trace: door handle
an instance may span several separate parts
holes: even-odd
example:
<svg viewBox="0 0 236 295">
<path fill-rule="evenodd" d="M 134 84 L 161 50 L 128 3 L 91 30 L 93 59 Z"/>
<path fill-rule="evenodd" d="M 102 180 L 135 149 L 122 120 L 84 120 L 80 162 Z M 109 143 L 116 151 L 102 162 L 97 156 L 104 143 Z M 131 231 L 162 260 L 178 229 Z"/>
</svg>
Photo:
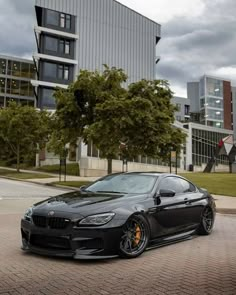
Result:
<svg viewBox="0 0 236 295">
<path fill-rule="evenodd" d="M 191 205 L 191 202 L 187 199 L 189 198 L 185 198 L 184 201 L 186 205 Z"/>
</svg>

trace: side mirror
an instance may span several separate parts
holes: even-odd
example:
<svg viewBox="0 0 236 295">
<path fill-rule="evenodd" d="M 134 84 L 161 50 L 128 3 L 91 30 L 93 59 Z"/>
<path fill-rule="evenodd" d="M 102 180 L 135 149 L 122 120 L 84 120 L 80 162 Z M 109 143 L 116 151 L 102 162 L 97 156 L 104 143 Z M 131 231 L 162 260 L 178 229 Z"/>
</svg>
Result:
<svg viewBox="0 0 236 295">
<path fill-rule="evenodd" d="M 79 191 L 84 191 L 86 189 L 86 185 L 82 185 L 79 189 L 81 190 Z"/>
<path fill-rule="evenodd" d="M 174 197 L 176 193 L 175 192 L 175 191 L 167 189 L 161 189 L 159 193 L 160 197 Z"/>
</svg>

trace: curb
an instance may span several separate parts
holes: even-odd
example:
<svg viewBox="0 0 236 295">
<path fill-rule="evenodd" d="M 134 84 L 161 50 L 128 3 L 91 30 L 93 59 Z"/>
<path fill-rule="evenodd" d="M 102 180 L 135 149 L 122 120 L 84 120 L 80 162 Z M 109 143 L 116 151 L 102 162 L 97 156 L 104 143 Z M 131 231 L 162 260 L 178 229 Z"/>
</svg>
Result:
<svg viewBox="0 0 236 295">
<path fill-rule="evenodd" d="M 216 212 L 222 214 L 236 215 L 236 208 L 216 208 Z"/>
<path fill-rule="evenodd" d="M 68 191 L 69 190 L 76 190 L 76 188 L 65 186 L 54 185 L 50 183 L 43 183 L 32 181 L 26 179 L 22 179 L 10 177 L 4 176 L 0 176 L 0 178 L 4 178 L 5 179 L 17 181 L 29 183 L 38 185 L 43 186 L 48 186 L 52 188 L 58 188 L 63 189 Z"/>
</svg>

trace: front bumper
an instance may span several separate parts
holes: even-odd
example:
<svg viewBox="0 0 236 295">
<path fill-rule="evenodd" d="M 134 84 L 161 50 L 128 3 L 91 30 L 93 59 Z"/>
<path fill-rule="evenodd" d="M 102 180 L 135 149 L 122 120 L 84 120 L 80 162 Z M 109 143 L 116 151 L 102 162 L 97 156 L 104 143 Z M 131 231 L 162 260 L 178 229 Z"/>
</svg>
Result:
<svg viewBox="0 0 236 295">
<path fill-rule="evenodd" d="M 69 227 L 65 229 L 59 229 L 41 228 L 36 226 L 32 223 L 23 219 L 21 221 L 22 249 L 26 251 L 30 251 L 38 254 L 50 256 L 70 257 L 76 259 L 100 259 L 117 257 L 119 248 L 120 238 L 122 234 L 122 227 L 106 228 L 79 228 Z"/>
</svg>

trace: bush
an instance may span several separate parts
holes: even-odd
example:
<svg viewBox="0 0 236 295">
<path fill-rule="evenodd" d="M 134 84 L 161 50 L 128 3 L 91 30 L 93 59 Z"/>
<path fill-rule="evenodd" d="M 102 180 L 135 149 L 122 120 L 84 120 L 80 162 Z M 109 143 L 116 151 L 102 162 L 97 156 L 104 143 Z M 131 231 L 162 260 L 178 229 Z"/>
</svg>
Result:
<svg viewBox="0 0 236 295">
<path fill-rule="evenodd" d="M 79 164 L 77 163 L 71 163 L 66 165 L 66 169 L 67 175 L 78 176 L 80 176 Z M 50 173 L 54 173 L 59 174 L 60 165 L 58 164 L 54 165 L 48 165 L 37 168 L 36 170 L 45 172 Z M 64 172 L 64 166 L 62 166 L 62 175 Z"/>
</svg>

